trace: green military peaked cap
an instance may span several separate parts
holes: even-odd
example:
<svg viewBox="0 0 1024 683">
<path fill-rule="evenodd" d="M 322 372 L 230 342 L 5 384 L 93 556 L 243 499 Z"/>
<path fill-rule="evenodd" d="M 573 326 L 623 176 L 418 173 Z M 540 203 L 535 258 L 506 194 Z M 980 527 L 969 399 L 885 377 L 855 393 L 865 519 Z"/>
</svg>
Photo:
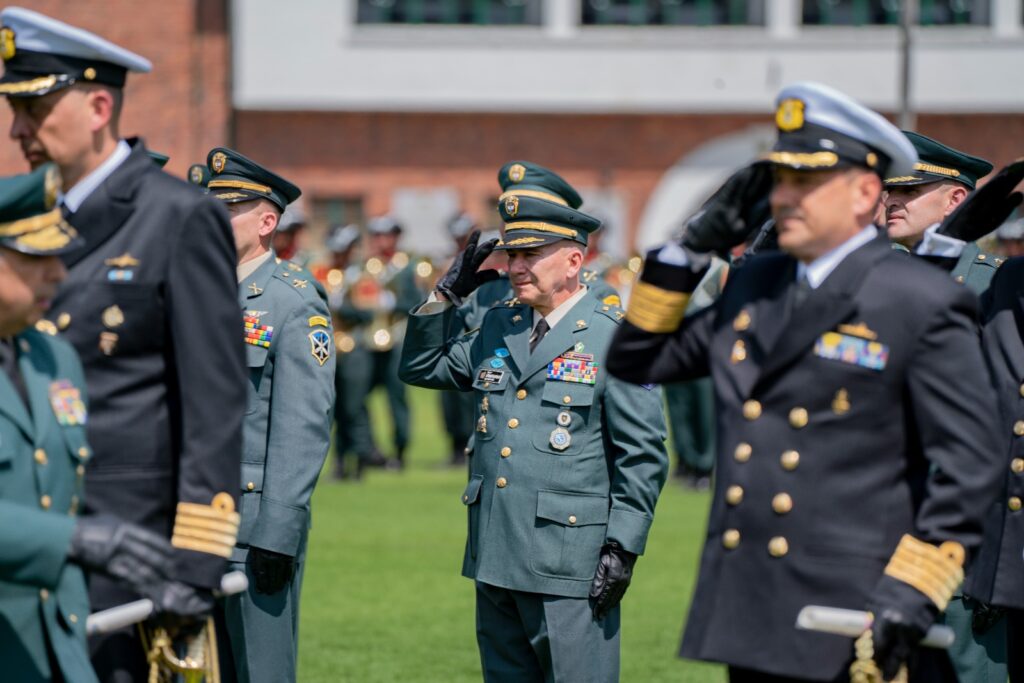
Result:
<svg viewBox="0 0 1024 683">
<path fill-rule="evenodd" d="M 206 164 L 198 163 L 190 166 L 188 171 L 187 180 L 191 183 L 205 189 L 211 177 L 210 169 Z"/>
<path fill-rule="evenodd" d="M 235 203 L 263 198 L 269 200 L 283 210 L 301 195 L 301 189 L 236 151 L 223 147 L 218 147 L 209 152 L 207 162 L 210 172 L 210 178 L 206 186 L 213 196 L 228 203 Z"/>
<path fill-rule="evenodd" d="M 500 202 L 498 208 L 505 225 L 505 238 L 496 248 L 501 250 L 518 249 L 527 249 L 553 243 L 560 240 L 570 240 L 586 246 L 589 234 L 600 228 L 601 222 L 596 218 L 570 207 L 529 196 L 510 195 Z"/>
<path fill-rule="evenodd" d="M 582 205 L 582 199 L 575 189 L 558 174 L 537 164 L 526 161 L 512 161 L 505 164 L 498 172 L 498 181 L 504 193 L 498 199 L 503 202 L 509 196 L 522 196 L 538 198 L 577 209 Z"/>
<path fill-rule="evenodd" d="M 994 165 L 983 159 L 972 156 L 947 146 L 929 137 L 910 131 L 902 131 L 918 152 L 919 160 L 911 174 L 887 178 L 884 182 L 886 186 L 898 186 L 917 185 L 949 180 L 960 182 L 973 190 L 978 180 L 992 171 Z"/>
<path fill-rule="evenodd" d="M 35 255 L 51 255 L 62 254 L 82 246 L 84 242 L 75 229 L 65 222 L 60 209 L 56 206 L 57 192 L 61 185 L 60 171 L 52 164 L 46 164 L 28 174 L 0 178 L 0 246 L 26 254 Z"/>
</svg>

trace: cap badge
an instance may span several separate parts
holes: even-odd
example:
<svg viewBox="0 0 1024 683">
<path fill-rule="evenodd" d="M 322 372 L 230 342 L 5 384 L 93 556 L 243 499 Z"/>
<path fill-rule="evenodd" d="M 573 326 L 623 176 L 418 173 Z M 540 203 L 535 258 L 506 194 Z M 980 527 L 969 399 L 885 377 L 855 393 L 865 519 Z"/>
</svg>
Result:
<svg viewBox="0 0 1024 683">
<path fill-rule="evenodd" d="M 95 68 L 91 67 L 88 67 L 83 71 L 83 75 L 86 80 L 91 81 L 97 77 L 97 73 Z"/>
<path fill-rule="evenodd" d="M 15 32 L 10 27 L 4 27 L 0 29 L 0 57 L 5 61 L 12 59 L 16 55 Z"/>
<path fill-rule="evenodd" d="M 211 162 L 211 167 L 214 173 L 218 173 L 222 172 L 225 166 L 227 159 L 226 155 L 222 152 L 218 152 L 213 155 Z"/>
<path fill-rule="evenodd" d="M 522 181 L 525 176 L 526 168 L 520 164 L 513 164 L 508 171 L 508 176 L 511 181 L 517 183 Z"/>
<path fill-rule="evenodd" d="M 875 168 L 878 163 L 878 156 L 873 152 L 868 152 L 866 156 L 866 163 L 869 168 Z"/>
<path fill-rule="evenodd" d="M 46 208 L 50 209 L 56 204 L 58 191 L 61 184 L 61 178 L 59 170 L 56 166 L 51 166 L 46 172 L 44 180 L 44 199 Z"/>
<path fill-rule="evenodd" d="M 193 167 L 190 171 L 189 175 L 189 179 L 191 183 L 199 185 L 202 184 L 203 178 L 203 173 L 201 168 L 197 167 Z"/>
<path fill-rule="evenodd" d="M 505 211 L 510 217 L 514 217 L 518 214 L 519 200 L 518 196 L 513 195 L 505 199 Z"/>
<path fill-rule="evenodd" d="M 805 103 L 798 99 L 786 99 L 779 103 L 775 118 L 777 127 L 780 131 L 787 132 L 798 130 L 804 126 L 804 115 Z"/>
</svg>

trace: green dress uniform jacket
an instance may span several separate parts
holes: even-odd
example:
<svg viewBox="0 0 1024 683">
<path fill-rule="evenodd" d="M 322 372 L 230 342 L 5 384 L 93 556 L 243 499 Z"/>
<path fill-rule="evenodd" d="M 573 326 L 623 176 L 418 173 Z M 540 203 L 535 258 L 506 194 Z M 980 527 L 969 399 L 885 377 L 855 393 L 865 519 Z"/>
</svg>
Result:
<svg viewBox="0 0 1024 683">
<path fill-rule="evenodd" d="M 532 309 L 513 300 L 489 310 L 478 331 L 459 337 L 449 337 L 454 310 L 450 306 L 444 313 L 411 315 L 399 374 L 405 382 L 429 388 L 473 391 L 477 398 L 475 444 L 470 467 L 470 480 L 462 496 L 470 520 L 462 575 L 499 588 L 575 598 L 587 597 L 602 545 L 612 540 L 636 555 L 643 553 L 656 502 L 668 472 L 660 391 L 620 382 L 604 373 L 607 346 L 623 314 L 618 306 L 604 304 L 589 290 L 530 353 L 528 341 L 533 328 Z M 596 372 L 591 383 L 559 380 L 558 366 L 566 353 L 592 354 Z"/>
<path fill-rule="evenodd" d="M 333 333 L 326 301 L 322 299 L 309 272 L 292 262 L 271 258 L 239 283 L 240 298 L 244 307 L 246 355 L 250 383 L 244 429 L 240 501 L 241 525 L 231 568 L 245 570 L 250 549 L 254 547 L 297 558 L 296 570 L 290 585 L 273 595 L 257 593 L 251 571 L 249 591 L 226 602 L 226 618 L 239 680 L 294 681 L 297 645 L 298 605 L 305 546 L 310 520 L 310 498 L 329 449 L 331 420 L 335 396 L 335 365 Z"/>
<path fill-rule="evenodd" d="M 951 275 L 957 283 L 963 284 L 980 296 L 986 292 L 997 270 L 1006 259 L 990 253 L 982 252 L 976 243 L 967 243 L 956 262 Z"/>
<path fill-rule="evenodd" d="M 47 652 L 47 641 L 63 678 L 70 683 L 96 680 L 86 648 L 85 626 L 90 607 L 82 569 L 65 561 L 81 499 L 84 464 L 91 454 L 85 438 L 86 411 L 83 369 L 71 347 L 62 340 L 28 329 L 14 339 L 19 349 L 19 367 L 27 390 L 31 411 L 27 409 L 6 374 L 0 371 L 0 660 L 3 679 L 23 683 L 50 681 L 54 676 Z"/>
</svg>

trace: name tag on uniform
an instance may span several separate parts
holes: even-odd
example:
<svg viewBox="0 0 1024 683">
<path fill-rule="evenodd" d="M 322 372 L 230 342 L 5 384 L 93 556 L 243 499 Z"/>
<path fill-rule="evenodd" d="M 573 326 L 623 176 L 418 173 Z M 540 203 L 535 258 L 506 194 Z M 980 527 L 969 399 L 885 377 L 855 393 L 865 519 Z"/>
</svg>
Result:
<svg viewBox="0 0 1024 683">
<path fill-rule="evenodd" d="M 501 381 L 505 375 L 505 371 L 501 370 L 488 370 L 484 369 L 479 371 L 478 376 L 478 380 L 482 382 L 497 383 Z"/>
<path fill-rule="evenodd" d="M 593 355 L 575 352 L 567 352 L 552 361 L 548 366 L 547 379 L 561 381 L 581 383 L 591 385 L 596 383 L 598 371 L 598 365 L 593 359 Z"/>
<path fill-rule="evenodd" d="M 65 426 L 85 425 L 87 418 L 85 405 L 81 398 L 79 389 L 66 379 L 52 382 L 49 386 L 49 397 L 52 408 L 59 424 Z"/>
<path fill-rule="evenodd" d="M 814 354 L 820 357 L 854 365 L 881 372 L 887 364 L 889 353 L 889 347 L 885 344 L 860 337 L 834 332 L 827 332 L 818 339 L 814 347 Z"/>
</svg>

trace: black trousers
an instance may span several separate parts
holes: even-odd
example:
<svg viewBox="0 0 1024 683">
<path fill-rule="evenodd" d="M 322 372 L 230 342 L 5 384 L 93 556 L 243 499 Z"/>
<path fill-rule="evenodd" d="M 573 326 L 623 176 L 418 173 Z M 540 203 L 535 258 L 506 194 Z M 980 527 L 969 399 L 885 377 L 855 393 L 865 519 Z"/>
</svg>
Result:
<svg viewBox="0 0 1024 683">
<path fill-rule="evenodd" d="M 1009 676 L 1011 683 L 1024 683 L 1024 610 L 1012 609 L 1006 609 L 1007 627 L 1007 652 Z"/>
<path fill-rule="evenodd" d="M 922 648 L 916 652 L 909 671 L 909 683 L 959 683 L 954 669 L 948 656 L 944 651 Z M 772 675 L 757 671 L 730 666 L 728 670 L 730 683 L 809 683 L 810 679 L 796 678 Z M 834 680 L 818 683 L 845 683 L 849 681 L 848 666 L 844 668 Z"/>
</svg>

